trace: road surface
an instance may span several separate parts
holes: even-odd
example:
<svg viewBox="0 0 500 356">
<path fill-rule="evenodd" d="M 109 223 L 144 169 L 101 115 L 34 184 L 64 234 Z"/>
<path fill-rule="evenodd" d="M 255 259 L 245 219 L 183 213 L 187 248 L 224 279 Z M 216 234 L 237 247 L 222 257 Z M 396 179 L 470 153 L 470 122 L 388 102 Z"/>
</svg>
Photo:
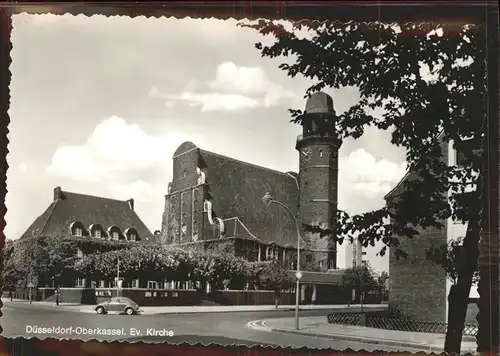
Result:
<svg viewBox="0 0 500 356">
<path fill-rule="evenodd" d="M 6 302 L 2 309 L 3 315 L 1 319 L 3 330 L 2 336 L 7 338 L 22 337 L 79 339 L 86 340 L 94 339 L 110 341 L 124 339 L 131 341 L 182 343 L 193 343 L 228 345 L 226 344 L 252 346 L 258 345 L 269 346 L 279 346 L 304 347 L 321 349 L 332 348 L 337 350 L 350 349 L 372 351 L 380 349 L 380 346 L 353 342 L 348 342 L 282 333 L 278 333 L 249 329 L 244 325 L 253 320 L 294 316 L 294 311 L 280 311 L 204 313 L 147 315 L 101 315 L 48 308 L 42 308 L 34 304 Z M 325 315 L 325 311 L 315 310 L 301 311 L 301 315 L 314 316 Z M 103 329 L 114 334 L 122 332 L 126 335 L 102 335 Z M 383 347 L 384 351 L 396 351 L 398 348 Z M 96 336 L 88 335 L 92 331 L 102 333 Z M 33 332 L 37 329 L 43 333 Z"/>
</svg>

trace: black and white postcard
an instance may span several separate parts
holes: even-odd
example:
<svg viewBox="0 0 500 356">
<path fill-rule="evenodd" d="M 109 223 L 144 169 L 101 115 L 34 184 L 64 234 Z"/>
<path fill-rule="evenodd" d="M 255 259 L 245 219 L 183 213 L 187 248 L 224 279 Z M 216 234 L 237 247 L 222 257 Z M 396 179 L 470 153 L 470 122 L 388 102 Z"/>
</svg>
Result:
<svg viewBox="0 0 500 356">
<path fill-rule="evenodd" d="M 477 348 L 478 318 L 478 242 L 481 231 L 484 171 L 481 158 L 485 140 L 485 45 L 481 27 L 473 24 L 355 22 L 300 23 L 287 20 L 103 16 L 16 13 L 12 15 L 10 109 L 2 311 L 3 337 L 47 338 L 158 343 L 204 343 L 387 351 L 475 353 Z"/>
</svg>

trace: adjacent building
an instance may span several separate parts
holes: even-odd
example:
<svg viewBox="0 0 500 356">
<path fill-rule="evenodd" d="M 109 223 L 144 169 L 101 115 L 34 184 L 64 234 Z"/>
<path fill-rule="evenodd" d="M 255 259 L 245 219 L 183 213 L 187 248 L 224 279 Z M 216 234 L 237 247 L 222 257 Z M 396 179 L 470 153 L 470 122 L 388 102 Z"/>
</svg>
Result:
<svg viewBox="0 0 500 356">
<path fill-rule="evenodd" d="M 134 199 L 124 201 L 72 192 L 63 191 L 60 187 L 55 187 L 53 195 L 53 200 L 42 214 L 38 216 L 21 237 L 25 238 L 34 236 L 57 237 L 65 236 L 86 237 L 98 239 L 107 239 L 119 241 L 128 241 L 132 243 L 154 243 L 154 236 L 142 221 L 134 210 Z"/>
<path fill-rule="evenodd" d="M 397 259 L 393 250 L 390 254 L 389 267 L 389 305 L 400 310 L 415 319 L 429 321 L 446 322 L 448 308 L 447 297 L 451 284 L 447 278 L 444 269 L 427 259 L 426 253 L 433 246 L 440 246 L 453 239 L 465 236 L 467 226 L 450 218 L 441 223 L 445 226 L 440 229 L 433 227 L 425 229 L 419 228 L 420 235 L 413 239 L 399 237 L 400 247 L 409 254 L 408 258 Z M 441 135 L 442 159 L 450 166 L 458 165 L 464 158 L 454 149 L 453 142 L 443 140 Z M 403 192 L 405 182 L 418 178 L 418 173 L 410 171 L 405 176 L 392 191 L 385 196 L 386 201 L 389 206 L 398 199 L 398 195 Z"/>
<path fill-rule="evenodd" d="M 65 237 L 71 237 L 83 239 L 109 240 L 118 242 L 134 244 L 151 244 L 156 243 L 155 237 L 142 221 L 134 210 L 134 199 L 129 199 L 124 201 L 72 192 L 63 191 L 60 187 L 55 187 L 53 193 L 53 200 L 42 214 L 38 216 L 20 238 L 24 239 L 40 236 L 48 238 Z M 70 276 L 60 276 L 59 281 L 37 281 L 38 286 L 54 287 L 55 283 L 63 287 L 71 287 L 82 288 L 91 286 L 98 287 L 106 287 L 113 286 L 114 281 L 93 281 L 82 278 L 74 278 Z M 74 253 L 79 257 L 83 257 L 85 253 L 90 253 L 94 251 L 84 251 L 79 249 Z"/>
<path fill-rule="evenodd" d="M 363 262 L 363 247 L 360 240 L 356 239 L 352 240 L 354 241 L 348 243 L 346 247 L 346 260 L 345 264 L 346 268 L 354 268 L 358 266 L 361 266 Z"/>
</svg>

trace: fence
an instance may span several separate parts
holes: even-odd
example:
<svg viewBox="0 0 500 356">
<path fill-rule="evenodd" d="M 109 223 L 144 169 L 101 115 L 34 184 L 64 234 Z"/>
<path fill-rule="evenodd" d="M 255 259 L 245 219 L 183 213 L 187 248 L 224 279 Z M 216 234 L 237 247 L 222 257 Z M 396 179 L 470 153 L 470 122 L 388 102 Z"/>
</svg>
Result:
<svg viewBox="0 0 500 356">
<path fill-rule="evenodd" d="M 447 323 L 433 322 L 419 321 L 402 318 L 372 314 L 368 313 L 364 314 L 354 313 L 327 313 L 327 319 L 328 323 L 346 325 L 358 325 L 387 330 L 391 330 L 415 332 L 431 333 L 446 334 L 447 330 Z M 463 331 L 463 335 L 468 336 L 476 336 L 478 331 L 478 326 L 473 324 L 466 324 Z"/>
</svg>

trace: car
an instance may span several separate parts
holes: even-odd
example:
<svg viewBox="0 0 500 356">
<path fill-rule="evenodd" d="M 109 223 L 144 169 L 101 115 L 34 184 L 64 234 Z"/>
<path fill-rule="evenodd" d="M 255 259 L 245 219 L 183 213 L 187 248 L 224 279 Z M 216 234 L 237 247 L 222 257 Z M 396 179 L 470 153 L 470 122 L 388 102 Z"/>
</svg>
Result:
<svg viewBox="0 0 500 356">
<path fill-rule="evenodd" d="M 142 311 L 137 303 L 129 298 L 125 297 L 114 297 L 109 300 L 99 304 L 95 307 L 95 311 L 99 314 L 118 313 L 118 314 L 135 315 L 140 314 Z"/>
</svg>

